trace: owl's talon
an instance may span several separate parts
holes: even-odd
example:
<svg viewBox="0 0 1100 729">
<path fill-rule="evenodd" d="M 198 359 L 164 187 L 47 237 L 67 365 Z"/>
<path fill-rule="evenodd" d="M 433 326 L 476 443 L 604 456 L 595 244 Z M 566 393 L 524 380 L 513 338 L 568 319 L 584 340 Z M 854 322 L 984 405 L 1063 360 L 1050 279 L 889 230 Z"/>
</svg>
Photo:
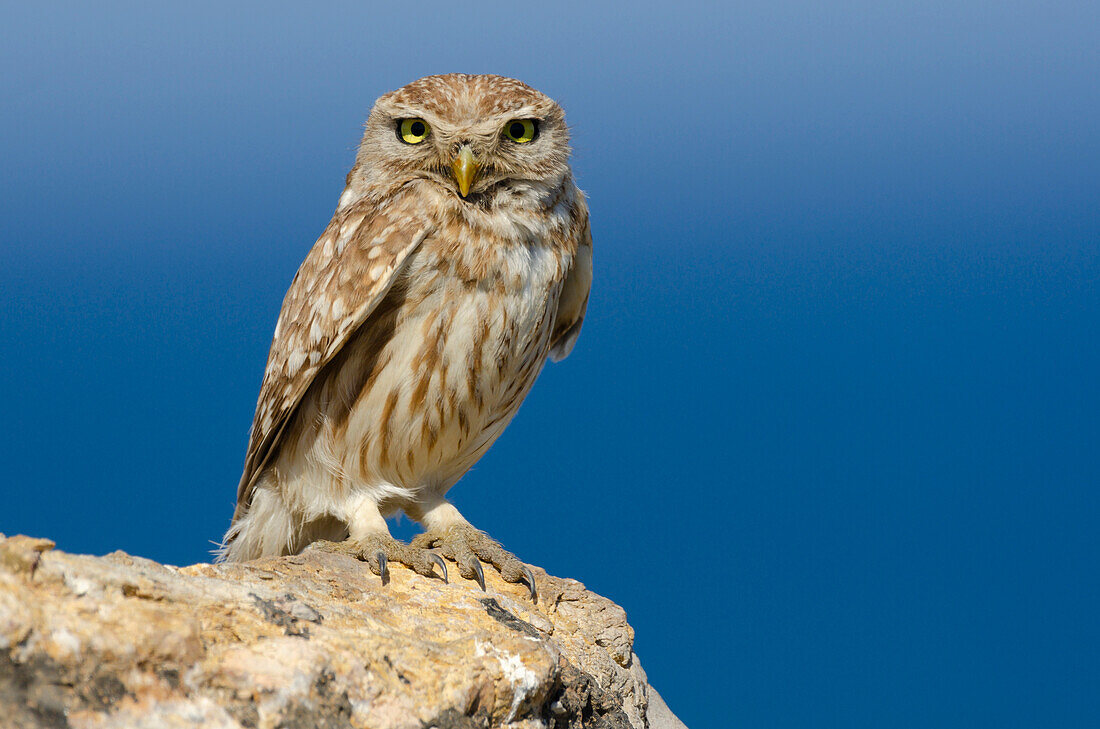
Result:
<svg viewBox="0 0 1100 729">
<path fill-rule="evenodd" d="M 533 572 L 528 565 L 523 564 L 522 567 L 523 572 L 530 590 L 530 598 L 533 604 L 538 604 L 538 592 Z"/>
<path fill-rule="evenodd" d="M 386 554 L 380 550 L 375 553 L 379 568 L 379 574 L 383 585 L 387 585 L 389 581 L 389 577 L 388 560 Z"/>
<path fill-rule="evenodd" d="M 406 545 L 385 534 L 374 534 L 360 540 L 348 539 L 341 542 L 318 541 L 311 544 L 308 549 L 347 555 L 365 562 L 371 571 L 380 577 L 383 585 L 388 584 L 391 576 L 388 564 L 394 562 L 401 564 L 426 577 L 439 577 L 446 583 L 448 579 L 448 572 L 445 561 L 437 554 L 416 545 Z"/>
<path fill-rule="evenodd" d="M 443 583 L 449 583 L 448 576 L 448 571 L 444 560 L 437 554 L 429 552 L 429 557 L 440 567 Z"/>
<path fill-rule="evenodd" d="M 476 557 L 470 563 L 475 573 L 475 577 L 479 585 L 483 592 L 486 591 L 486 586 L 483 569 L 480 562 Z"/>
<path fill-rule="evenodd" d="M 504 549 L 488 535 L 467 524 L 458 524 L 437 532 L 431 531 L 418 535 L 412 542 L 413 546 L 424 549 L 438 547 L 443 556 L 457 564 L 462 577 L 476 580 L 483 591 L 487 591 L 482 562 L 490 564 L 499 571 L 501 578 L 507 582 L 516 584 L 525 583 L 528 588 L 531 601 L 538 604 L 538 588 L 533 570 Z"/>
</svg>

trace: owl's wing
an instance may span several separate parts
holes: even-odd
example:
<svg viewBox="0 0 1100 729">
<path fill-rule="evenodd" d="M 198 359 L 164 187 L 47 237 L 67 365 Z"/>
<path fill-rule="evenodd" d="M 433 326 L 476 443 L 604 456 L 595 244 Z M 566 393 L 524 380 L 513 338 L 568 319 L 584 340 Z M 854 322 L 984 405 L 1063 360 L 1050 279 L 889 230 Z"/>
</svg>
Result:
<svg viewBox="0 0 1100 729">
<path fill-rule="evenodd" d="M 243 474 L 239 486 L 234 522 L 249 505 L 255 480 L 278 446 L 278 442 L 297 405 L 319 371 L 338 353 L 353 332 L 365 321 L 392 286 L 406 260 L 430 232 L 430 226 L 406 211 L 400 200 L 391 200 L 389 205 L 379 211 L 366 201 L 337 212 L 302 264 L 286 293 L 275 329 L 252 426 Z"/>
<path fill-rule="evenodd" d="M 559 302 L 549 353 L 550 361 L 557 362 L 563 360 L 572 350 L 579 336 L 588 302 L 592 278 L 592 243 L 589 223 L 585 209 L 576 251 L 571 269 L 567 275 Z"/>
</svg>

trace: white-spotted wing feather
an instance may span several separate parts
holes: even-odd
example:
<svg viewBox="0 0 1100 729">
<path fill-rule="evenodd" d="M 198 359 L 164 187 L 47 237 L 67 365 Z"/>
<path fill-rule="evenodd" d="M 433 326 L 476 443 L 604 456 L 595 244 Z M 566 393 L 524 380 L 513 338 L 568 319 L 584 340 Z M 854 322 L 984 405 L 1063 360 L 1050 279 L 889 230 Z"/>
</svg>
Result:
<svg viewBox="0 0 1100 729">
<path fill-rule="evenodd" d="M 367 201 L 339 210 L 300 267 L 284 299 L 272 343 L 254 417 L 244 469 L 238 489 L 237 514 L 248 506 L 254 481 L 278 445 L 279 438 L 302 397 L 321 369 L 339 352 L 353 332 L 362 325 L 389 290 L 410 253 L 423 241 L 432 226 L 409 212 L 400 195 L 381 211 L 373 211 Z"/>
</svg>

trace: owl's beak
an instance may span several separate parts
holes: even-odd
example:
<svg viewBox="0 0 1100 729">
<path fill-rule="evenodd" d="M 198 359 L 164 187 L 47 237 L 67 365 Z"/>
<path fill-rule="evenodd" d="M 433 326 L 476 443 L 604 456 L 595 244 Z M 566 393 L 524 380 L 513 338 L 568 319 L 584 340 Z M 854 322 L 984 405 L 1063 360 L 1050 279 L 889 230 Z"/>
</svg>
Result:
<svg viewBox="0 0 1100 729">
<path fill-rule="evenodd" d="M 454 176 L 458 184 L 460 193 L 463 198 L 467 196 L 471 187 L 477 176 L 479 169 L 479 165 L 469 145 L 463 145 L 451 165 Z"/>
</svg>

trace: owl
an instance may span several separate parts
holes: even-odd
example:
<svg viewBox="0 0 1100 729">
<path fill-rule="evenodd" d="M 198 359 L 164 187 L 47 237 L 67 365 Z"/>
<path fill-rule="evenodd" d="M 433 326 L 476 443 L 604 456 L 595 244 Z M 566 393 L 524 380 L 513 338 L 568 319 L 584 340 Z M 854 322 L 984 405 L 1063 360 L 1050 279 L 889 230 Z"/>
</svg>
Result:
<svg viewBox="0 0 1100 729">
<path fill-rule="evenodd" d="M 233 561 L 296 553 L 309 546 L 358 556 L 386 582 L 389 562 L 401 563 L 421 574 L 447 580 L 446 556 L 463 576 L 485 585 L 481 561 L 494 565 L 506 581 L 525 582 L 538 600 L 532 570 L 467 521 L 447 499 L 447 492 L 493 444 L 510 422 L 547 361 L 566 358 L 577 340 L 587 306 L 592 275 L 592 249 L 587 207 L 569 166 L 569 133 L 560 105 L 519 80 L 491 75 L 450 74 L 423 78 L 379 98 L 370 113 L 357 157 L 330 223 L 305 258 L 282 303 L 262 381 L 232 523 L 219 550 L 219 559 Z M 385 518 L 399 511 L 426 529 L 408 545 L 390 537 Z"/>
</svg>

